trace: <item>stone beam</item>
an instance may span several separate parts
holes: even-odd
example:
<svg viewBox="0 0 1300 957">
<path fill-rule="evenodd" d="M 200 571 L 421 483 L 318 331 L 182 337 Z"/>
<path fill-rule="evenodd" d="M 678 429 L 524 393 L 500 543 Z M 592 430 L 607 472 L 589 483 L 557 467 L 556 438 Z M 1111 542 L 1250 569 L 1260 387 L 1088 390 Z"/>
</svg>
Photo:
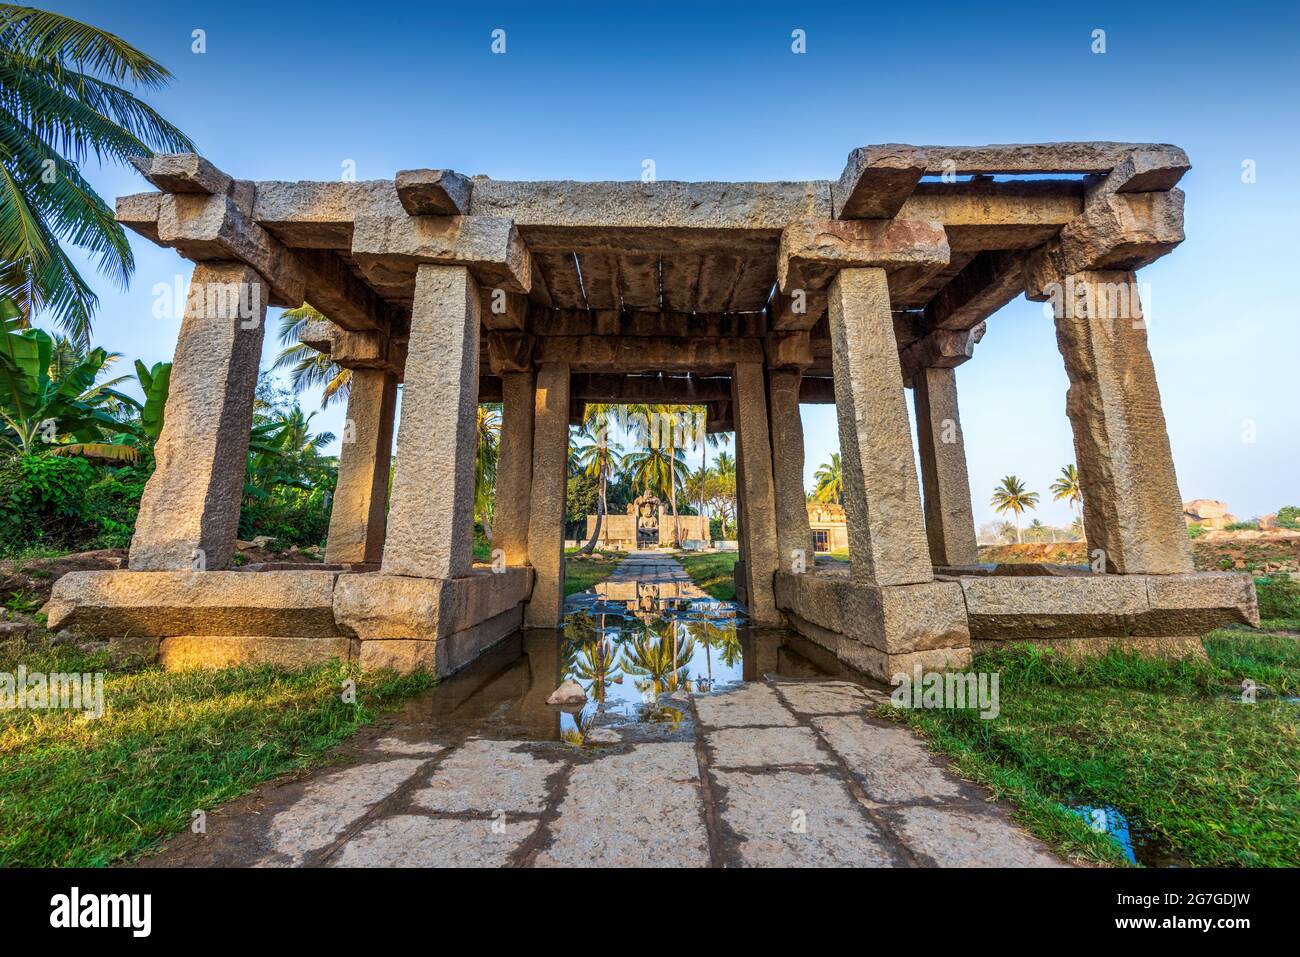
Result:
<svg viewBox="0 0 1300 957">
<path fill-rule="evenodd" d="M 308 302 L 345 330 L 390 329 L 394 318 L 392 310 L 331 251 L 292 251 L 250 219 L 249 212 L 253 202 L 251 185 L 227 179 L 230 191 L 214 194 L 193 190 L 185 192 L 123 196 L 117 202 L 118 221 L 157 244 L 173 248 L 192 261 L 240 261 L 255 269 L 270 284 L 271 304 L 293 309 Z M 207 176 L 203 181 L 214 187 L 218 182 Z M 162 177 L 159 182 L 175 182 Z"/>
<path fill-rule="evenodd" d="M 859 148 L 850 152 L 846 166 L 838 181 L 832 188 L 832 196 L 837 206 L 836 217 L 840 219 L 888 219 L 896 216 L 924 173 L 927 161 L 924 151 L 908 146 L 885 145 Z"/>
<path fill-rule="evenodd" d="M 937 223 L 893 220 L 840 220 L 806 221 L 789 225 L 782 233 L 778 264 L 778 286 L 785 294 L 793 294 L 795 290 L 824 291 L 837 273 L 843 268 L 882 268 L 891 274 L 891 287 L 912 288 L 918 281 L 947 265 L 951 255 L 943 227 Z"/>
<path fill-rule="evenodd" d="M 527 326 L 528 296 L 518 292 L 510 292 L 501 288 L 481 289 L 482 303 L 481 313 L 485 328 L 492 330 L 506 330 L 523 331 Z"/>
<path fill-rule="evenodd" d="M 1069 275 L 1090 271 L 1130 271 L 1152 262 L 1169 252 L 1182 242 L 1184 194 L 1176 188 L 1163 192 L 1118 193 L 1114 182 L 1104 181 L 1087 196 L 1082 214 L 1065 227 L 1055 239 L 1030 253 L 1026 258 L 1024 280 L 1027 297 L 1039 301 L 1050 298 Z"/>
<path fill-rule="evenodd" d="M 1023 292 L 1023 256 L 1014 252 L 991 251 L 979 253 L 939 291 L 924 310 L 923 327 L 927 329 L 966 330 L 976 326 Z"/>
<path fill-rule="evenodd" d="M 405 349 L 403 344 L 379 332 L 355 332 L 343 329 L 328 321 L 315 320 L 307 322 L 299 339 L 303 344 L 329 355 L 334 362 L 344 368 L 353 369 L 379 369 L 401 377 L 405 364 Z"/>
<path fill-rule="evenodd" d="M 676 311 L 558 309 L 529 306 L 527 324 L 530 331 L 539 336 L 615 336 L 635 338 L 717 338 L 762 337 L 768 330 L 766 318 L 762 313 L 717 313 L 711 314 Z"/>
<path fill-rule="evenodd" d="M 538 337 L 535 356 L 536 363 L 562 363 L 579 372 L 660 372 L 725 373 L 737 362 L 762 362 L 764 357 L 763 344 L 761 339 L 661 339 L 603 336 L 554 337 Z"/>
<path fill-rule="evenodd" d="M 939 329 L 921 337 L 902 349 L 899 354 L 899 362 L 904 383 L 912 384 L 920 371 L 929 368 L 954 368 L 972 357 L 975 345 L 982 339 L 987 325 L 981 323 L 971 329 L 959 330 Z"/>
<path fill-rule="evenodd" d="M 400 170 L 395 177 L 395 187 L 402 206 L 411 216 L 432 215 L 465 215 L 469 213 L 472 184 L 471 180 L 451 170 L 437 169 Z"/>
<path fill-rule="evenodd" d="M 368 281 L 380 287 L 412 285 L 417 266 L 424 263 L 468 267 L 480 285 L 485 290 L 502 289 L 507 292 L 528 292 L 532 283 L 532 267 L 530 255 L 513 222 L 507 218 L 475 216 L 369 217 L 356 222 L 352 239 L 352 254 Z"/>
<path fill-rule="evenodd" d="M 614 404 L 625 403 L 680 403 L 697 405 L 730 400 L 731 392 L 730 378 L 721 376 L 649 375 L 614 373 L 579 373 L 572 376 L 571 393 L 579 401 Z"/>
<path fill-rule="evenodd" d="M 767 368 L 772 369 L 803 370 L 813 363 L 813 356 L 808 331 L 790 331 L 771 333 L 763 339 Z M 798 379 L 794 379 L 794 383 L 797 392 Z"/>
<path fill-rule="evenodd" d="M 181 154 L 155 154 L 149 157 L 133 157 L 130 162 L 149 182 L 164 193 L 218 195 L 229 193 L 234 185 L 234 180 L 201 156 L 191 153 Z"/>
<path fill-rule="evenodd" d="M 1108 177 L 1114 190 L 1121 193 L 1137 192 L 1166 191 L 1174 187 L 1191 167 L 1190 161 L 1181 149 L 1173 148 L 1156 150 L 1140 148 L 1132 151 L 1112 170 Z"/>
<path fill-rule="evenodd" d="M 1166 144 L 1143 144 L 1098 141 L 1033 144 L 1006 144 L 964 147 L 954 146 L 918 146 L 927 156 L 926 173 L 932 175 L 952 174 L 959 175 L 975 174 L 1094 173 L 1108 173 L 1122 163 L 1130 154 L 1138 151 L 1186 160 L 1185 154 L 1178 147 Z"/>
<path fill-rule="evenodd" d="M 490 368 L 494 375 L 500 376 L 510 373 L 530 372 L 533 366 L 534 336 L 527 334 L 510 332 L 492 331 L 487 334 L 488 353 Z"/>
<path fill-rule="evenodd" d="M 830 377 L 811 377 L 805 374 L 801 379 L 799 400 L 801 404 L 835 404 L 834 380 Z"/>
<path fill-rule="evenodd" d="M 792 295 L 785 295 L 778 286 L 773 291 L 766 308 L 768 324 L 772 330 L 781 331 L 811 329 L 826 313 L 827 306 L 825 292 L 810 292 L 806 290 L 795 290 Z"/>
</svg>

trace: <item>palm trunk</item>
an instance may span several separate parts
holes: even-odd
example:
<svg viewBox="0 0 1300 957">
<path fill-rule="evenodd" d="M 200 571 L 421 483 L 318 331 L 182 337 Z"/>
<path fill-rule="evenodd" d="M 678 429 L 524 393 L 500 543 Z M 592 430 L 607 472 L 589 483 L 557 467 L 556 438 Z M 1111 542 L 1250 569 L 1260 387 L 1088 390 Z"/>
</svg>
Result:
<svg viewBox="0 0 1300 957">
<path fill-rule="evenodd" d="M 1017 544 L 1023 544 L 1022 539 L 1020 521 L 1020 516 L 1017 511 L 1016 517 Z"/>
</svg>

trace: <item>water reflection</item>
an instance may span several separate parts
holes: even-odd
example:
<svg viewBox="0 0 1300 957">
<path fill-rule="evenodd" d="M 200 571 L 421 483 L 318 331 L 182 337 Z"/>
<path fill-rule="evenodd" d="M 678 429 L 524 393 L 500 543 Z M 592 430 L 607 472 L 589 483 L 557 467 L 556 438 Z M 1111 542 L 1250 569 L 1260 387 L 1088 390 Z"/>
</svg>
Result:
<svg viewBox="0 0 1300 957">
<path fill-rule="evenodd" d="M 682 576 L 674 565 L 662 572 L 655 566 L 636 562 L 632 568 L 567 599 L 562 640 L 562 678 L 574 678 L 587 691 L 588 701 L 580 713 L 566 714 L 562 720 L 566 739 L 578 742 L 599 719 L 678 724 L 685 718 L 682 707 L 660 701 L 662 697 L 711 691 L 744 680 L 743 618 L 735 604 L 710 598 Z"/>
<path fill-rule="evenodd" d="M 689 696 L 719 690 L 769 674 L 807 678 L 840 672 L 834 660 L 787 629 L 752 627 L 735 603 L 715 600 L 697 588 L 674 560 L 633 554 L 607 580 L 567 598 L 562 630 L 533 630 L 513 635 L 408 707 L 434 737 L 450 740 L 471 736 L 519 740 L 563 740 L 577 746 L 619 740 L 690 736 Z M 577 681 L 588 694 L 582 709 L 566 712 L 545 701 L 567 678 Z"/>
</svg>

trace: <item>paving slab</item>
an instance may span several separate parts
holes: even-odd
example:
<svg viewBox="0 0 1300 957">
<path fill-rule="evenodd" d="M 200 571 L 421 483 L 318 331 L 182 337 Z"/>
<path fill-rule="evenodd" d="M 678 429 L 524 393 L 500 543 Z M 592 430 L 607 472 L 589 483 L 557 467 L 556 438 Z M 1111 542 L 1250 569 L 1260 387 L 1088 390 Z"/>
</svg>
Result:
<svg viewBox="0 0 1300 957">
<path fill-rule="evenodd" d="M 835 762 L 835 754 L 821 748 L 817 735 L 809 729 L 798 727 L 775 727 L 771 728 L 724 728 L 709 733 L 705 739 L 711 766 L 721 768 L 760 768 L 796 765 L 815 766 L 829 766 Z"/>
<path fill-rule="evenodd" d="M 859 781 L 870 801 L 888 804 L 924 801 L 959 801 L 969 796 L 974 790 L 945 769 L 939 758 L 930 753 L 922 740 L 905 727 L 859 716 L 834 716 L 814 719 L 813 725 Z"/>
<path fill-rule="evenodd" d="M 512 856 L 537 825 L 537 820 L 511 822 L 507 819 L 463 819 L 400 814 L 374 822 L 356 835 L 327 863 L 333 867 L 503 867 L 509 865 Z"/>
<path fill-rule="evenodd" d="M 518 813 L 540 813 L 546 806 L 550 791 L 547 780 L 562 768 L 552 749 L 540 749 L 528 742 L 471 740 L 442 760 L 427 785 L 414 793 L 413 804 L 428 811 L 491 814 L 501 810 Z"/>
<path fill-rule="evenodd" d="M 546 825 L 546 835 L 549 840 L 534 862 L 536 866 L 665 867 L 707 867 L 710 861 L 696 751 L 691 743 L 640 744 L 624 753 L 607 755 L 575 766 L 567 782 L 557 818 Z"/>
<path fill-rule="evenodd" d="M 798 724 L 797 720 L 781 702 L 772 688 L 764 683 L 749 683 L 738 689 L 712 695 L 702 696 L 696 699 L 696 710 L 699 723 L 707 728 L 777 726 L 793 726 Z"/>
<path fill-rule="evenodd" d="M 720 793 L 718 812 L 720 823 L 733 841 L 732 850 L 735 865 L 750 867 L 884 867 L 906 863 L 903 856 L 882 831 L 869 821 L 844 781 L 833 773 L 716 771 L 713 776 Z"/>
</svg>

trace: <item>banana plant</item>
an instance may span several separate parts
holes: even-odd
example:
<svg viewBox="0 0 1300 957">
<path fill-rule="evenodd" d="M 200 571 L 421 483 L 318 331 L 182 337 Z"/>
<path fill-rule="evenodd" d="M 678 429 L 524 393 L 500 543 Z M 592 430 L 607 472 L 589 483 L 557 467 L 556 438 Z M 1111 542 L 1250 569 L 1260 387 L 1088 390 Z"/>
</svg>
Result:
<svg viewBox="0 0 1300 957">
<path fill-rule="evenodd" d="M 62 437 L 71 437 L 75 443 L 96 443 L 123 430 L 124 423 L 103 408 L 108 401 L 139 408 L 137 400 L 95 381 L 111 358 L 107 351 L 97 347 L 71 366 L 63 368 L 57 380 L 49 374 L 55 341 L 42 330 L 22 327 L 26 321 L 14 300 L 0 297 L 0 424 L 0 444 L 23 454 L 31 454 L 45 447 L 53 448 Z"/>
</svg>

